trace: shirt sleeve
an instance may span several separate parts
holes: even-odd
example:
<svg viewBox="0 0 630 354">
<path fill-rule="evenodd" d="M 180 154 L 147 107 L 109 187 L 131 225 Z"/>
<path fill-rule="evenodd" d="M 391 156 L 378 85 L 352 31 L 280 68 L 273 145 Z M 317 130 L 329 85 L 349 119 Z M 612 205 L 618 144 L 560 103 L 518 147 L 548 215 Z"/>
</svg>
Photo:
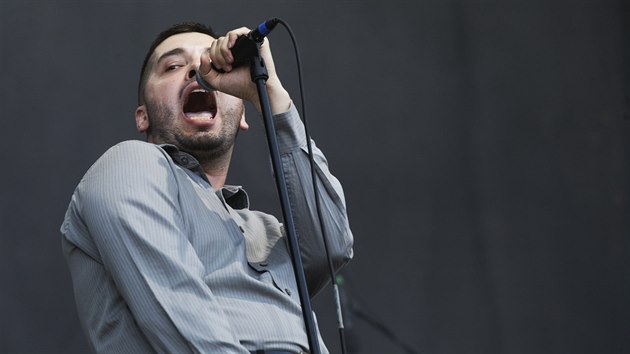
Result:
<svg viewBox="0 0 630 354">
<path fill-rule="evenodd" d="M 65 245 L 66 255 L 75 283 L 75 292 L 80 316 L 94 349 L 108 348 L 109 328 L 125 328 L 142 333 L 154 351 L 168 353 L 249 353 L 239 343 L 226 317 L 209 287 L 203 279 L 205 269 L 187 238 L 179 204 L 178 185 L 165 153 L 154 145 L 141 142 L 126 142 L 112 148 L 92 166 L 77 188 L 68 213 L 78 215 L 74 218 L 66 217 L 62 230 L 67 241 Z M 77 282 L 78 277 L 88 274 L 102 274 L 102 282 L 96 279 Z M 110 296 L 111 300 L 98 302 L 98 307 L 89 298 L 93 296 Z M 97 288 L 116 290 L 105 291 L 95 294 Z M 120 321 L 132 321 L 120 327 Z M 89 268 L 102 268 L 99 273 Z M 82 225 L 78 227 L 76 220 L 80 220 Z"/>
<path fill-rule="evenodd" d="M 326 284 L 330 280 L 326 255 L 320 224 L 317 213 L 305 132 L 303 124 L 293 103 L 289 111 L 274 117 L 279 147 L 297 235 L 309 290 L 311 297 L 317 294 Z M 338 270 L 353 257 L 353 237 L 348 222 L 345 199 L 341 183 L 330 173 L 326 158 L 312 139 L 311 144 L 314 157 L 320 204 L 327 242 L 334 269 Z"/>
</svg>

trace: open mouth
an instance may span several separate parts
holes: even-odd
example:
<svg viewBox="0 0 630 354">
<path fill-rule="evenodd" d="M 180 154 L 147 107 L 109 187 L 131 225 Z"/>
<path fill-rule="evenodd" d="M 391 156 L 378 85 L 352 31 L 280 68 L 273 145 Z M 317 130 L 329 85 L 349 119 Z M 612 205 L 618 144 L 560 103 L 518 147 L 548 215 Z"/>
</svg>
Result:
<svg viewBox="0 0 630 354">
<path fill-rule="evenodd" d="M 208 121 L 214 118 L 217 112 L 216 100 L 215 97 L 214 92 L 210 92 L 201 88 L 198 88 L 193 90 L 186 96 L 183 108 L 184 115 L 189 119 L 196 121 Z"/>
</svg>

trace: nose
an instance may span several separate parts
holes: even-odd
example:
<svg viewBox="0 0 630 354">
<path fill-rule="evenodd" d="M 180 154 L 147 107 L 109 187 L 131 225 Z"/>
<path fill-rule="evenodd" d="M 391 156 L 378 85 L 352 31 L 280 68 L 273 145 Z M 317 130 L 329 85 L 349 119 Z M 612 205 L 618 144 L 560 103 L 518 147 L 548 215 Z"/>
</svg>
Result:
<svg viewBox="0 0 630 354">
<path fill-rule="evenodd" d="M 191 78 L 195 77 L 196 73 L 195 69 L 191 69 L 188 73 L 188 79 L 193 79 Z"/>
</svg>

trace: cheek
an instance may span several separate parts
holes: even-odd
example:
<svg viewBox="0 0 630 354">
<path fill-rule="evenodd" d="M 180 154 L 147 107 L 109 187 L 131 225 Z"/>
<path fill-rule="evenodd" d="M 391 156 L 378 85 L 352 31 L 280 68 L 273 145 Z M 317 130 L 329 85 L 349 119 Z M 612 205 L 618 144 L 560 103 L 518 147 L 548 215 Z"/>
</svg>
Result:
<svg viewBox="0 0 630 354">
<path fill-rule="evenodd" d="M 217 100 L 218 106 L 224 110 L 228 110 L 232 111 L 237 110 L 242 110 L 244 106 L 243 102 L 240 98 L 222 93 L 218 93 Z"/>
<path fill-rule="evenodd" d="M 163 105 L 179 104 L 179 94 L 175 85 L 166 81 L 158 81 L 146 88 L 146 95 L 147 101 L 152 102 L 156 104 Z"/>
</svg>

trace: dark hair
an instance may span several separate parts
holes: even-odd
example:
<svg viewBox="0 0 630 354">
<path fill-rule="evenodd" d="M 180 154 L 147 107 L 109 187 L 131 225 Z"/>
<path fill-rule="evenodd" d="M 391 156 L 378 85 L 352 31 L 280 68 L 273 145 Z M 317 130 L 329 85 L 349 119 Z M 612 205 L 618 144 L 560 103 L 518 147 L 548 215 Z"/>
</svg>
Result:
<svg viewBox="0 0 630 354">
<path fill-rule="evenodd" d="M 206 34 L 218 39 L 218 36 L 210 26 L 194 22 L 186 22 L 173 25 L 160 33 L 153 41 L 144 59 L 140 74 L 140 77 L 138 87 L 138 105 L 144 104 L 144 93 L 147 77 L 147 71 L 149 71 L 151 66 L 149 62 L 154 51 L 158 45 L 171 36 L 183 33 L 196 32 Z"/>
</svg>

